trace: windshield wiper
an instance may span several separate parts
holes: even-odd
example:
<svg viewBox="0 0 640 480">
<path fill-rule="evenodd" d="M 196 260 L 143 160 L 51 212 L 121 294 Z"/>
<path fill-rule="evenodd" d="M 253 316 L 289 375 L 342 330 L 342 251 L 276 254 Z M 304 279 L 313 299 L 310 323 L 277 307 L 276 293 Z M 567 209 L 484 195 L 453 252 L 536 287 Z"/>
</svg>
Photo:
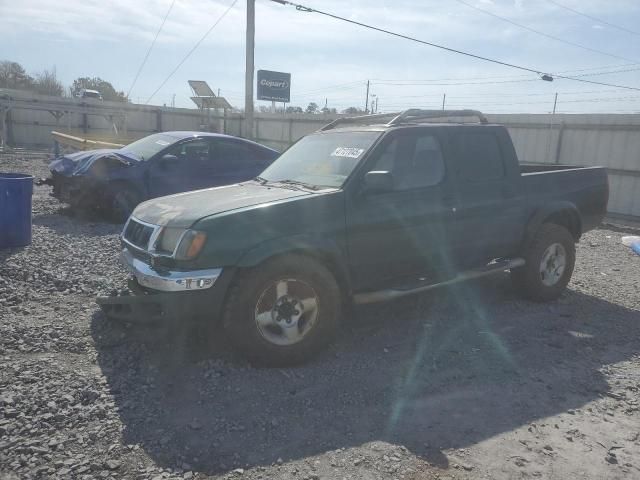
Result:
<svg viewBox="0 0 640 480">
<path fill-rule="evenodd" d="M 264 184 L 268 183 L 268 180 L 260 176 L 258 176 L 254 178 L 254 181 L 256 181 L 262 185 L 266 185 Z"/>
</svg>

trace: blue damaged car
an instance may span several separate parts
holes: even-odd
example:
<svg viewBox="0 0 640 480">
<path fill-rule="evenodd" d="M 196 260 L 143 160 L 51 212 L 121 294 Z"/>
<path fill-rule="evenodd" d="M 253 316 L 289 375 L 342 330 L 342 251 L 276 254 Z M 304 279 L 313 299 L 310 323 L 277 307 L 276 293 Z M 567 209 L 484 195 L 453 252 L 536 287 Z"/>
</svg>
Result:
<svg viewBox="0 0 640 480">
<path fill-rule="evenodd" d="M 220 134 L 184 131 L 156 133 L 134 142 L 120 149 L 104 149 L 79 152 L 57 158 L 48 165 L 52 176 L 43 182 L 53 186 L 53 196 L 75 208 L 102 210 L 117 221 L 125 221 L 136 206 L 144 200 L 177 193 L 242 182 L 256 177 L 279 156 L 279 152 L 248 140 Z"/>
</svg>

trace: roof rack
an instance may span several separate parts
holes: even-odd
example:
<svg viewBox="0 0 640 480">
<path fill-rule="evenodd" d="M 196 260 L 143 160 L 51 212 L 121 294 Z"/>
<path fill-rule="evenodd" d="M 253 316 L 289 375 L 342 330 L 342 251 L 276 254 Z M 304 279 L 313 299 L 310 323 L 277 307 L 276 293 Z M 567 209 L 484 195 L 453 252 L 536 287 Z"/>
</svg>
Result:
<svg viewBox="0 0 640 480">
<path fill-rule="evenodd" d="M 441 118 L 460 117 L 477 117 L 480 124 L 487 124 L 488 120 L 484 114 L 476 110 L 435 110 L 409 109 L 401 112 L 345 117 L 339 118 L 321 128 L 320 131 L 325 131 L 335 128 L 340 125 L 348 124 L 361 125 L 369 125 L 382 123 L 387 126 L 393 126 L 410 123 L 416 123 L 422 120 Z M 392 118 L 387 123 L 379 122 L 386 118 Z"/>
</svg>

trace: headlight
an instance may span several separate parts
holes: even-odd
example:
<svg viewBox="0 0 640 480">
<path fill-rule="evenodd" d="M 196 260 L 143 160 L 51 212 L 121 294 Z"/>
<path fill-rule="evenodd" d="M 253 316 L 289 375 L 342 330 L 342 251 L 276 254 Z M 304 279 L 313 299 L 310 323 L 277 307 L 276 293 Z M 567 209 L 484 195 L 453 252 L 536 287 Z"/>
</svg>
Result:
<svg viewBox="0 0 640 480">
<path fill-rule="evenodd" d="M 181 228 L 176 228 L 164 227 L 162 230 L 159 243 L 157 249 L 163 252 L 172 254 L 176 248 L 181 236 L 186 231 Z"/>
<path fill-rule="evenodd" d="M 187 230 L 182 237 L 177 249 L 175 257 L 178 260 L 187 260 L 195 258 L 200 252 L 204 246 L 206 241 L 206 233 L 194 230 Z"/>
</svg>

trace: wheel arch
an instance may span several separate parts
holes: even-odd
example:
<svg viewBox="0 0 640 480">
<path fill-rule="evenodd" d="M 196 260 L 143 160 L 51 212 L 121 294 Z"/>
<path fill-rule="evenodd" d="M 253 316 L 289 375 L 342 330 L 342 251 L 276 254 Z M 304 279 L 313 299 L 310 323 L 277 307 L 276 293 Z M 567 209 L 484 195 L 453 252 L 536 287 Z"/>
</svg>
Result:
<svg viewBox="0 0 640 480">
<path fill-rule="evenodd" d="M 572 236 L 575 242 L 578 242 L 582 234 L 582 222 L 580 214 L 576 206 L 569 202 L 557 202 L 543 207 L 537 211 L 529 221 L 526 228 L 525 241 L 525 245 L 529 244 L 534 237 L 536 233 L 543 224 L 552 223 L 566 228 Z"/>
<path fill-rule="evenodd" d="M 351 280 L 347 269 L 345 256 L 336 241 L 327 239 L 315 238 L 309 235 L 304 235 L 295 237 L 279 238 L 264 242 L 243 254 L 236 265 L 242 270 L 258 267 L 268 261 L 288 255 L 299 255 L 308 257 L 325 266 L 334 277 L 341 291 L 346 296 L 351 294 Z"/>
</svg>

